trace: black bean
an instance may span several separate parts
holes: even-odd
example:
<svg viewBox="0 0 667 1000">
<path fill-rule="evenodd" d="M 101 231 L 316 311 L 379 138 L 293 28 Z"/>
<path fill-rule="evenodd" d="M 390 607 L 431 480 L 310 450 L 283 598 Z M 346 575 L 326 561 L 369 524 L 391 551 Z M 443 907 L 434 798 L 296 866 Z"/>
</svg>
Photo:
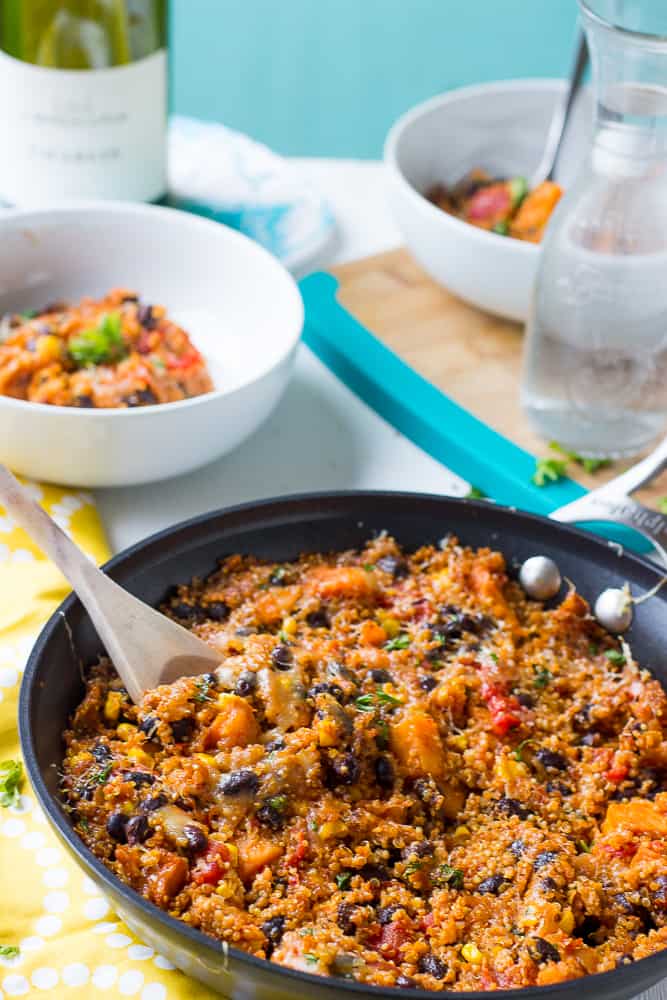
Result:
<svg viewBox="0 0 667 1000">
<path fill-rule="evenodd" d="M 195 726 L 195 721 L 191 718 L 187 717 L 182 719 L 171 722 L 171 727 L 174 741 L 178 743 L 186 742 L 192 737 Z"/>
<path fill-rule="evenodd" d="M 509 816 L 516 816 L 524 820 L 531 812 L 516 799 L 508 797 L 501 797 L 495 804 L 497 809 L 501 814 Z"/>
<path fill-rule="evenodd" d="M 278 669 L 282 671 L 289 670 L 293 663 L 293 655 L 291 649 L 285 644 L 281 644 L 273 648 L 271 655 L 271 660 L 273 665 Z"/>
<path fill-rule="evenodd" d="M 534 868 L 539 870 L 539 869 L 555 862 L 558 857 L 558 853 L 553 851 L 546 850 L 539 852 L 533 863 Z"/>
<path fill-rule="evenodd" d="M 432 675 L 420 675 L 418 682 L 420 689 L 427 693 L 433 690 L 438 684 L 438 680 Z"/>
<path fill-rule="evenodd" d="M 625 914 L 634 915 L 636 914 L 636 906 L 629 900 L 625 894 L 621 892 L 613 895 L 612 898 L 618 908 Z"/>
<path fill-rule="evenodd" d="M 395 579 L 403 578 L 407 576 L 409 572 L 409 567 L 406 561 L 398 557 L 391 555 L 386 555 L 377 560 L 376 565 L 377 568 L 389 574 Z"/>
<path fill-rule="evenodd" d="M 590 722 L 590 712 L 591 704 L 586 704 L 574 714 L 572 718 L 573 726 L 580 730 L 587 730 Z"/>
<path fill-rule="evenodd" d="M 382 907 L 377 910 L 376 914 L 378 922 L 383 926 L 390 924 L 392 922 L 393 916 L 401 907 L 397 905 L 390 905 L 388 906 Z"/>
<path fill-rule="evenodd" d="M 267 955 L 270 955 L 274 948 L 281 941 L 284 931 L 285 921 L 285 917 L 281 915 L 277 915 L 262 923 L 260 928 L 268 940 Z"/>
<path fill-rule="evenodd" d="M 145 786 L 149 786 L 155 783 L 156 779 L 154 775 L 147 772 L 133 771 L 122 772 L 126 778 L 138 788 Z"/>
<path fill-rule="evenodd" d="M 480 883 L 477 889 L 478 892 L 486 894 L 498 895 L 506 884 L 506 880 L 501 874 L 494 874 Z"/>
<path fill-rule="evenodd" d="M 257 630 L 255 628 L 243 626 L 236 629 L 235 632 L 236 636 L 245 637 L 256 634 Z"/>
<path fill-rule="evenodd" d="M 202 606 L 203 614 L 209 619 L 218 622 L 223 622 L 227 620 L 231 612 L 230 607 L 223 601 L 213 601 Z"/>
<path fill-rule="evenodd" d="M 271 753 L 285 749 L 285 741 L 280 737 L 276 737 L 265 745 L 265 753 Z"/>
<path fill-rule="evenodd" d="M 146 815 L 136 815 L 129 819 L 126 825 L 126 834 L 128 843 L 131 845 L 143 843 L 150 835 L 150 829 Z"/>
<path fill-rule="evenodd" d="M 509 850 L 515 858 L 519 858 L 525 853 L 526 847 L 525 843 L 522 840 L 518 839 L 509 844 Z"/>
<path fill-rule="evenodd" d="M 538 748 L 534 755 L 535 759 L 546 769 L 552 769 L 561 771 L 567 769 L 568 765 L 567 759 L 560 753 L 544 748 Z"/>
<path fill-rule="evenodd" d="M 201 609 L 196 605 L 180 602 L 170 607 L 171 613 L 181 621 L 198 621 L 201 617 Z"/>
<path fill-rule="evenodd" d="M 307 614 L 306 621 L 309 626 L 313 628 L 324 628 L 329 629 L 331 624 L 329 616 L 325 608 L 320 608 Z"/>
<path fill-rule="evenodd" d="M 534 960 L 540 963 L 551 961 L 555 962 L 560 961 L 560 953 L 554 945 L 542 938 L 537 936 L 533 937 L 529 945 L 531 956 Z"/>
<path fill-rule="evenodd" d="M 549 892 L 557 891 L 558 886 L 555 880 L 549 876 L 547 876 L 540 881 L 539 886 L 542 891 Z"/>
<path fill-rule="evenodd" d="M 159 720 L 157 717 L 149 715 L 140 721 L 138 728 L 140 732 L 144 733 L 151 740 L 154 736 L 159 724 Z"/>
<path fill-rule="evenodd" d="M 555 781 L 549 781 L 546 785 L 546 791 L 550 793 L 557 793 L 565 797 L 572 795 L 572 789 L 561 782 Z"/>
<path fill-rule="evenodd" d="M 583 746 L 595 746 L 599 745 L 601 741 L 601 737 L 599 733 L 595 731 L 592 731 L 582 735 L 578 743 Z"/>
<path fill-rule="evenodd" d="M 156 794 L 147 798 L 140 804 L 140 808 L 146 813 L 154 811 L 166 805 L 168 801 L 167 797 L 161 793 Z"/>
<path fill-rule="evenodd" d="M 447 972 L 447 966 L 442 960 L 432 953 L 428 953 L 419 957 L 418 966 L 418 971 L 422 973 L 430 975 L 436 979 L 441 980 L 444 978 Z"/>
<path fill-rule="evenodd" d="M 373 682 L 379 684 L 393 683 L 393 677 L 386 669 L 380 668 L 375 668 L 370 671 L 370 677 Z"/>
<path fill-rule="evenodd" d="M 582 921 L 573 932 L 573 936 L 582 939 L 588 946 L 595 947 L 597 943 L 592 936 L 601 928 L 601 923 L 599 919 L 592 915 L 586 915 Z"/>
<path fill-rule="evenodd" d="M 271 586 L 283 586 L 289 583 L 289 572 L 284 566 L 278 566 L 272 572 L 269 577 L 268 582 Z"/>
<path fill-rule="evenodd" d="M 265 800 L 257 811 L 256 818 L 261 824 L 269 827 L 273 830 L 278 830 L 282 828 L 285 822 L 285 807 L 286 803 L 283 796 L 275 796 Z"/>
<path fill-rule="evenodd" d="M 122 812 L 117 811 L 111 814 L 108 819 L 106 826 L 106 830 L 110 837 L 120 843 L 125 843 L 127 839 L 127 835 L 126 828 L 127 820 L 125 816 Z"/>
<path fill-rule="evenodd" d="M 238 679 L 234 690 L 236 695 L 243 697 L 248 697 L 257 689 L 257 678 L 255 673 L 251 671 L 246 671 L 241 674 Z"/>
<path fill-rule="evenodd" d="M 75 396 L 73 400 L 72 405 L 79 408 L 94 408 L 95 404 L 92 396 L 85 394 L 80 394 Z"/>
<path fill-rule="evenodd" d="M 391 759 L 385 756 L 380 756 L 375 759 L 374 766 L 375 778 L 377 783 L 381 788 L 389 790 L 394 787 L 395 777 L 394 768 Z"/>
<path fill-rule="evenodd" d="M 370 862 L 365 864 L 360 870 L 359 873 L 362 878 L 367 881 L 374 881 L 385 882 L 389 881 L 391 877 L 386 867 L 377 863 Z"/>
<path fill-rule="evenodd" d="M 341 702 L 346 698 L 343 691 L 338 684 L 327 682 L 320 682 L 312 687 L 308 692 L 308 696 L 313 699 L 319 694 L 329 694 L 338 701 Z"/>
<path fill-rule="evenodd" d="M 359 685 L 359 681 L 354 672 L 338 661 L 333 660 L 328 662 L 327 667 L 327 673 L 333 677 L 339 677 L 357 686 Z"/>
<path fill-rule="evenodd" d="M 617 968 L 634 963 L 634 958 L 628 954 L 620 955 L 617 959 L 615 964 Z"/>
<path fill-rule="evenodd" d="M 100 743 L 96 743 L 91 749 L 91 753 L 96 761 L 101 764 L 107 764 L 112 758 L 112 752 L 107 745 Z"/>
<path fill-rule="evenodd" d="M 334 758 L 331 764 L 332 780 L 334 785 L 349 785 L 353 784 L 358 780 L 360 773 L 360 765 L 358 760 L 354 754 L 350 753 L 346 753 Z"/>
<path fill-rule="evenodd" d="M 527 708 L 532 708 L 534 705 L 534 699 L 532 695 L 526 692 L 521 691 L 516 694 L 517 700 L 522 707 Z"/>
<path fill-rule="evenodd" d="M 151 405 L 158 402 L 157 397 L 150 389 L 146 388 L 135 391 L 123 397 L 123 402 L 125 402 L 128 408 L 134 408 L 146 405 Z"/>
<path fill-rule="evenodd" d="M 657 884 L 658 888 L 651 894 L 653 906 L 659 910 L 667 910 L 667 876 L 658 876 L 654 879 Z"/>
<path fill-rule="evenodd" d="M 198 854 L 205 850 L 208 844 L 208 838 L 204 832 L 200 827 L 193 824 L 184 825 L 183 833 L 187 841 L 187 849 L 190 854 Z"/>
<path fill-rule="evenodd" d="M 337 912 L 337 925 L 345 936 L 355 936 L 357 929 L 356 925 L 352 922 L 351 917 L 356 909 L 355 905 L 343 902 L 339 904 Z"/>
<path fill-rule="evenodd" d="M 137 310 L 137 321 L 147 330 L 153 330 L 157 325 L 157 320 L 153 314 L 153 309 L 152 305 L 144 304 L 146 305 L 140 305 Z"/>
<path fill-rule="evenodd" d="M 121 303 L 134 303 L 138 302 L 138 296 L 135 294 L 127 294 L 122 296 Z"/>
<path fill-rule="evenodd" d="M 418 988 L 418 983 L 412 978 L 399 973 L 394 983 L 395 987 L 401 989 L 414 989 Z"/>
<path fill-rule="evenodd" d="M 413 856 L 422 857 L 426 857 L 431 856 L 434 852 L 434 846 L 428 841 L 413 842 L 402 850 L 402 858 L 406 860 Z"/>
<path fill-rule="evenodd" d="M 245 768 L 230 772 L 222 777 L 218 785 L 218 789 L 220 793 L 226 796 L 234 796 L 244 794 L 254 794 L 258 789 L 260 784 L 260 780 L 256 773 L 250 769 Z"/>
</svg>

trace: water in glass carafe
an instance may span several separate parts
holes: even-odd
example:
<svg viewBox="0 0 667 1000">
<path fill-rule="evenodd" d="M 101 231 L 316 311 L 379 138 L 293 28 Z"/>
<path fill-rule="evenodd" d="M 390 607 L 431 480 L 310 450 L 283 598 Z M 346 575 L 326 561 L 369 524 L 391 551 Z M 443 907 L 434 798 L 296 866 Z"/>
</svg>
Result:
<svg viewBox="0 0 667 1000">
<path fill-rule="evenodd" d="M 616 0 L 579 0 L 592 60 L 596 98 L 596 121 L 592 147 L 574 186 L 564 195 L 547 231 L 537 278 L 532 313 L 527 330 L 521 404 L 537 432 L 585 455 L 618 457 L 635 453 L 652 441 L 667 425 L 667 5 L 650 0 L 623 3 Z"/>
</svg>

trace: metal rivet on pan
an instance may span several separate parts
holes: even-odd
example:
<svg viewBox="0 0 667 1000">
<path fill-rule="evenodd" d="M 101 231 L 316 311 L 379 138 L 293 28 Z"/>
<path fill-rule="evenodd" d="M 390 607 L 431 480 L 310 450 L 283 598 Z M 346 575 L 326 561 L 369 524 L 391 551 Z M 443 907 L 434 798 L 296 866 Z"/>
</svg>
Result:
<svg viewBox="0 0 667 1000">
<path fill-rule="evenodd" d="M 524 561 L 519 572 L 519 580 L 524 590 L 529 597 L 538 600 L 545 600 L 556 595 L 561 585 L 561 575 L 557 565 L 552 559 L 544 556 L 533 556 Z"/>
<path fill-rule="evenodd" d="M 594 611 L 595 616 L 600 625 L 608 631 L 614 633 L 621 633 L 626 631 L 632 622 L 633 614 L 633 601 L 628 588 L 621 589 L 617 588 L 608 588 L 601 593 L 595 602 Z"/>
</svg>

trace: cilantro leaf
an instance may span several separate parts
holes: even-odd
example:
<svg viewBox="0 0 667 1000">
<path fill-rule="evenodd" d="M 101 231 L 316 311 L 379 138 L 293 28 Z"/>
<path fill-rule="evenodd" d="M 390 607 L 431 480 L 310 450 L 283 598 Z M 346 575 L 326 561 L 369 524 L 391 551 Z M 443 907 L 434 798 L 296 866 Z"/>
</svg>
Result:
<svg viewBox="0 0 667 1000">
<path fill-rule="evenodd" d="M 339 873 L 335 876 L 335 880 L 339 890 L 344 891 L 349 887 L 352 877 L 352 873 L 348 871 L 344 871 Z"/>
<path fill-rule="evenodd" d="M 536 461 L 536 468 L 532 478 L 533 483 L 539 487 L 543 487 L 550 482 L 555 482 L 564 477 L 566 473 L 567 461 L 553 458 L 538 458 Z"/>
<path fill-rule="evenodd" d="M 546 688 L 554 676 L 548 668 L 537 665 L 533 665 L 534 676 L 533 683 L 534 687 L 541 689 Z"/>
<path fill-rule="evenodd" d="M 613 665 L 618 666 L 624 666 L 626 662 L 626 658 L 623 653 L 617 650 L 612 649 L 605 651 L 604 655 Z"/>
<path fill-rule="evenodd" d="M 486 497 L 486 494 L 482 490 L 472 484 L 467 494 L 465 494 L 465 498 L 472 499 L 482 499 Z"/>
<path fill-rule="evenodd" d="M 523 757 L 522 753 L 524 748 L 525 747 L 532 744 L 536 745 L 537 741 L 531 738 L 528 738 L 521 741 L 514 751 L 514 756 L 517 761 L 521 762 L 523 761 Z"/>
<path fill-rule="evenodd" d="M 587 458 L 582 456 L 576 452 L 567 449 L 556 441 L 549 442 L 549 447 L 563 455 L 570 461 L 574 462 L 584 468 L 586 472 L 593 474 L 600 469 L 608 467 L 611 463 L 610 459 L 602 458 Z"/>
<path fill-rule="evenodd" d="M 23 778 L 23 767 L 21 761 L 8 760 L 0 763 L 0 806 L 5 808 L 18 805 Z"/>
<path fill-rule="evenodd" d="M 463 888 L 464 884 L 464 871 L 446 864 L 441 864 L 433 874 L 431 878 L 435 885 L 449 885 L 451 888 L 459 890 Z"/>
<path fill-rule="evenodd" d="M 384 648 L 389 651 L 407 649 L 410 645 L 410 636 L 406 633 L 402 633 L 385 643 Z"/>
<path fill-rule="evenodd" d="M 106 363 L 112 363 L 120 360 L 128 353 L 121 331 L 121 318 L 119 313 L 108 313 L 101 317 L 97 326 L 70 338 L 68 344 L 68 353 L 70 357 L 78 367 L 88 367 Z"/>
</svg>

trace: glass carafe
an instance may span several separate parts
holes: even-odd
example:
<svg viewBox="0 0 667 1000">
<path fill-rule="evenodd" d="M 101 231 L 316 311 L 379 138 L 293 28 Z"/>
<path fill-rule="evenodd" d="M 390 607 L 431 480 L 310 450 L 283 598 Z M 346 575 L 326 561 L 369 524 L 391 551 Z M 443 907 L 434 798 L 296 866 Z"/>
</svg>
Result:
<svg viewBox="0 0 667 1000">
<path fill-rule="evenodd" d="M 578 0 L 592 60 L 596 120 L 592 145 L 573 188 L 566 192 L 548 228 L 542 253 L 526 340 L 521 400 L 526 414 L 538 433 L 586 456 L 620 457 L 638 452 L 655 438 L 667 425 L 667 3 L 661 0 Z"/>
</svg>

